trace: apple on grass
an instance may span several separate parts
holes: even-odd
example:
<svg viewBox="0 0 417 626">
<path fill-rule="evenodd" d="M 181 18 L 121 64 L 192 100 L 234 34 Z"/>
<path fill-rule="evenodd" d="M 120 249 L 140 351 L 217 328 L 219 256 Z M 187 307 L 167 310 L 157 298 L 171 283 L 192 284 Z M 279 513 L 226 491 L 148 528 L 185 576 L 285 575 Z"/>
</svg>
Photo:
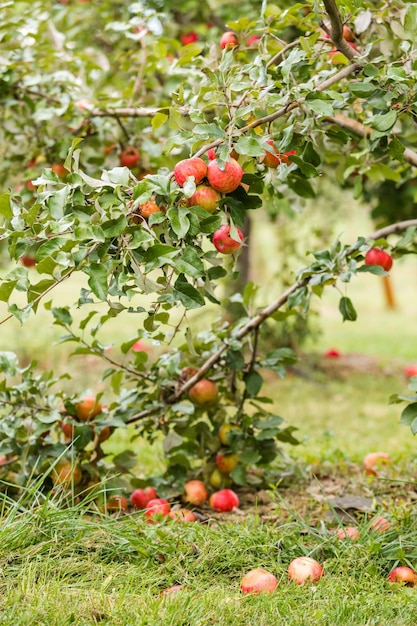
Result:
<svg viewBox="0 0 417 626">
<path fill-rule="evenodd" d="M 145 509 L 151 500 L 157 499 L 157 492 L 155 488 L 151 486 L 146 486 L 148 487 L 135 489 L 132 493 L 130 497 L 130 503 L 134 508 L 139 509 Z"/>
<path fill-rule="evenodd" d="M 247 594 L 258 594 L 262 592 L 270 593 L 274 591 L 278 584 L 278 580 L 273 574 L 262 568 L 255 568 L 246 573 L 241 580 L 240 588 L 242 593 Z"/>
<path fill-rule="evenodd" d="M 380 467 L 382 465 L 386 465 L 390 463 L 391 459 L 389 455 L 384 452 L 379 451 L 377 452 L 369 453 L 364 457 L 363 462 L 366 471 L 374 475 L 378 475 L 374 468 Z"/>
<path fill-rule="evenodd" d="M 171 506 L 168 501 L 162 498 L 156 498 L 151 500 L 147 503 L 145 513 L 145 517 L 148 522 L 152 523 L 156 521 L 161 521 L 165 517 L 169 515 L 171 508 Z"/>
<path fill-rule="evenodd" d="M 169 512 L 168 516 L 175 521 L 190 522 L 196 522 L 197 518 L 193 512 L 188 509 L 184 508 L 179 508 L 181 509 L 176 509 Z"/>
<path fill-rule="evenodd" d="M 307 582 L 313 583 L 318 581 L 323 576 L 323 568 L 316 560 L 310 557 L 296 557 L 290 564 L 288 568 L 288 573 L 289 579 L 299 585 L 303 584 Z"/>
<path fill-rule="evenodd" d="M 218 511 L 224 512 L 231 511 L 235 508 L 239 507 L 239 499 L 237 495 L 233 490 L 229 489 L 222 489 L 212 494 L 209 500 L 209 503 L 212 508 Z"/>
<path fill-rule="evenodd" d="M 206 501 L 208 497 L 208 492 L 204 482 L 196 479 L 192 479 L 194 480 L 187 481 L 184 486 L 184 490 L 185 494 L 182 498 L 184 502 L 189 503 L 195 505 L 199 505 Z"/>
<path fill-rule="evenodd" d="M 388 577 L 388 581 L 391 583 L 403 583 L 409 586 L 416 586 L 417 582 L 417 574 L 414 570 L 409 567 L 405 566 L 398 566 L 392 570 Z"/>
<path fill-rule="evenodd" d="M 391 528 L 392 524 L 389 520 L 382 516 L 376 516 L 372 521 L 370 525 L 371 529 L 378 533 L 382 533 L 387 531 Z"/>
<path fill-rule="evenodd" d="M 355 540 L 360 538 L 360 534 L 358 528 L 354 526 L 347 526 L 345 527 L 341 527 L 337 529 L 336 536 L 339 539 L 346 539 Z"/>
<path fill-rule="evenodd" d="M 108 497 L 105 505 L 106 511 L 111 512 L 115 512 L 126 511 L 128 507 L 127 499 L 123 495 L 113 494 Z"/>
</svg>

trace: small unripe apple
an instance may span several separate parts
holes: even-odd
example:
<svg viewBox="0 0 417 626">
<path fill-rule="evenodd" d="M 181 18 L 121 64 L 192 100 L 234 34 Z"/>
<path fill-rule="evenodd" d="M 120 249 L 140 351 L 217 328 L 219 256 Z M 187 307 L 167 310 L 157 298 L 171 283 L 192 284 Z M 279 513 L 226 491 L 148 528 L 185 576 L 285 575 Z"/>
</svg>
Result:
<svg viewBox="0 0 417 626">
<path fill-rule="evenodd" d="M 134 146 L 129 146 L 120 153 L 119 160 L 121 166 L 125 166 L 131 168 L 139 162 L 140 158 L 140 154 L 138 150 Z"/>
<path fill-rule="evenodd" d="M 409 567 L 403 566 L 398 566 L 392 570 L 388 577 L 388 581 L 392 583 L 404 583 L 409 586 L 415 586 L 417 583 L 417 573 Z"/>
<path fill-rule="evenodd" d="M 213 244 L 218 251 L 224 254 L 232 254 L 241 248 L 242 244 L 235 240 L 230 237 L 230 225 L 222 225 L 213 235 Z M 242 243 L 244 239 L 242 231 L 237 227 L 237 231 Z"/>
<path fill-rule="evenodd" d="M 223 489 L 214 493 L 210 496 L 209 503 L 212 508 L 218 511 L 226 512 L 227 511 L 232 511 L 234 508 L 239 507 L 239 499 L 237 495 L 233 490 L 229 489 Z"/>
<path fill-rule="evenodd" d="M 274 591 L 278 584 L 277 578 L 271 573 L 261 568 L 256 568 L 251 570 L 244 575 L 241 581 L 240 588 L 242 593 L 249 594 L 258 594 L 262 592 L 270 593 Z"/>
<path fill-rule="evenodd" d="M 221 443 L 225 446 L 230 445 L 231 433 L 236 432 L 241 432 L 241 430 L 238 426 L 231 423 L 225 423 L 220 426 L 218 433 L 219 438 Z"/>
<path fill-rule="evenodd" d="M 161 498 L 157 498 L 149 501 L 146 506 L 145 516 L 149 522 L 159 521 L 163 518 L 168 516 L 171 510 L 171 506 L 167 500 Z"/>
<path fill-rule="evenodd" d="M 239 41 L 236 34 L 235 33 L 231 31 L 226 31 L 228 32 L 223 33 L 220 40 L 220 47 L 223 49 L 231 49 L 238 46 L 239 45 Z"/>
<path fill-rule="evenodd" d="M 313 583 L 318 581 L 323 576 L 323 568 L 316 560 L 310 557 L 298 557 L 291 562 L 288 568 L 288 575 L 290 580 L 295 582 L 300 585 L 309 582 Z"/>
<path fill-rule="evenodd" d="M 372 248 L 368 250 L 365 256 L 365 265 L 377 265 L 381 266 L 384 270 L 388 272 L 391 268 L 393 264 L 393 260 L 390 254 L 389 254 L 380 248 Z"/>
<path fill-rule="evenodd" d="M 207 174 L 207 164 L 200 157 L 192 157 L 194 158 L 185 159 L 177 163 L 174 168 L 174 176 L 177 183 L 181 186 L 185 183 L 188 177 L 194 177 L 194 181 L 196 185 L 200 183 Z"/>
<path fill-rule="evenodd" d="M 151 500 L 157 499 L 157 492 L 155 488 L 151 486 L 146 486 L 148 487 L 135 489 L 132 493 L 130 497 L 130 503 L 132 507 L 139 509 L 145 509 Z"/>
<path fill-rule="evenodd" d="M 196 187 L 196 191 L 191 197 L 187 199 L 186 203 L 188 207 L 195 206 L 199 206 L 205 210 L 210 213 L 214 213 L 218 208 L 218 203 L 221 198 L 221 194 L 208 185 L 201 184 Z"/>
<path fill-rule="evenodd" d="M 197 518 L 193 512 L 187 509 L 183 508 L 179 509 L 176 509 L 172 511 L 170 511 L 168 516 L 172 519 L 177 521 L 192 522 L 196 522 Z"/>
<path fill-rule="evenodd" d="M 204 482 L 196 479 L 189 481 L 185 483 L 184 488 L 185 495 L 182 497 L 183 501 L 194 505 L 199 505 L 206 501 L 208 497 L 208 492 Z"/>
<path fill-rule="evenodd" d="M 79 420 L 84 422 L 89 421 L 95 417 L 102 412 L 102 406 L 101 402 L 97 400 L 95 396 L 86 396 L 77 404 L 76 409 L 76 416 Z"/>
<path fill-rule="evenodd" d="M 217 385 L 213 382 L 207 379 L 202 379 L 189 389 L 189 397 L 192 402 L 196 405 L 202 407 L 207 407 L 211 406 L 217 402 L 218 398 L 218 392 Z"/>
<path fill-rule="evenodd" d="M 222 474 L 218 468 L 215 468 L 211 473 L 208 479 L 209 484 L 214 488 L 216 489 L 220 489 L 221 487 L 225 487 L 226 477 Z M 229 480 L 231 479 L 226 479 Z"/>
<path fill-rule="evenodd" d="M 221 169 L 216 159 L 209 161 L 207 168 L 207 177 L 211 186 L 216 190 L 225 194 L 230 193 L 236 189 L 240 184 L 244 173 L 242 168 L 235 158 L 230 158 L 230 160 L 226 162 L 223 169 Z"/>
<path fill-rule="evenodd" d="M 221 472 L 228 474 L 233 471 L 236 467 L 239 459 L 237 454 L 226 454 L 219 452 L 216 456 L 215 461 L 216 465 Z"/>
<path fill-rule="evenodd" d="M 388 531 L 391 527 L 391 522 L 387 519 L 381 516 L 377 516 L 377 517 L 373 519 L 371 523 L 370 528 L 376 532 L 381 533 Z"/>
<path fill-rule="evenodd" d="M 358 528 L 354 526 L 348 526 L 344 527 L 339 527 L 336 533 L 336 537 L 339 539 L 346 539 L 355 540 L 360 538 L 360 534 Z"/>
<path fill-rule="evenodd" d="M 199 37 L 197 33 L 193 31 L 192 31 L 188 33 L 182 33 L 180 36 L 180 40 L 182 45 L 186 45 L 197 42 Z"/>
</svg>

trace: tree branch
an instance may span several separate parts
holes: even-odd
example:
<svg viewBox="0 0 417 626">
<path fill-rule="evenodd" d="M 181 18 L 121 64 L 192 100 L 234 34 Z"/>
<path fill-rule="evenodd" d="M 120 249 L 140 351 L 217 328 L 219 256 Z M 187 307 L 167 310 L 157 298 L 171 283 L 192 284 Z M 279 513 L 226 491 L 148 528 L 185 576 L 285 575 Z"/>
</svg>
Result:
<svg viewBox="0 0 417 626">
<path fill-rule="evenodd" d="M 297 281 L 275 300 L 247 322 L 236 334 L 236 339 L 241 339 L 254 330 L 258 329 L 262 324 L 286 303 L 291 295 L 301 288 L 309 284 L 311 277 L 307 277 Z M 178 401 L 182 395 L 186 392 L 207 374 L 210 369 L 219 361 L 228 348 L 228 342 L 229 338 L 221 345 L 203 364 L 195 374 L 191 377 L 173 394 L 167 399 L 166 404 L 172 404 Z M 368 242 L 400 233 L 410 227 L 417 227 L 417 218 L 396 223 L 380 229 L 369 235 L 365 240 Z M 143 411 L 129 418 L 126 423 L 132 423 L 156 413 L 164 407 L 163 403 L 157 406 Z"/>
<path fill-rule="evenodd" d="M 331 39 L 336 47 L 351 61 L 358 53 L 346 41 L 343 36 L 343 23 L 335 0 L 323 0 L 323 2 L 331 24 L 330 35 Z"/>
</svg>

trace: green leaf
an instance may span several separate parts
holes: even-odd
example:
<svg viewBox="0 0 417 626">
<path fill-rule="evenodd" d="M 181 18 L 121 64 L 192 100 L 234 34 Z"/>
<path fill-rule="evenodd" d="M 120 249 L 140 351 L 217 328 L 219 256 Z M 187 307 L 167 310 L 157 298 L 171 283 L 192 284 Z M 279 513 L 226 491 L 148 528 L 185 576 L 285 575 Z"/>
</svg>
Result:
<svg viewBox="0 0 417 626">
<path fill-rule="evenodd" d="M 414 42 L 417 38 L 417 4 L 413 3 L 407 4 L 407 6 L 404 17 L 404 31 L 406 36 L 408 40 Z"/>
<path fill-rule="evenodd" d="M 402 412 L 400 420 L 400 423 L 403 424 L 410 426 L 412 425 L 413 421 L 417 419 L 417 402 L 414 403 L 410 404 L 402 411 Z"/>
<path fill-rule="evenodd" d="M 351 82 L 348 87 L 352 94 L 358 97 L 366 98 L 371 96 L 376 90 L 376 86 L 372 83 L 368 82 Z"/>
<path fill-rule="evenodd" d="M 357 317 L 356 311 L 350 299 L 350 298 L 344 296 L 340 299 L 339 306 L 339 310 L 341 313 L 344 321 L 356 321 Z"/>
<path fill-rule="evenodd" d="M 245 377 L 245 384 L 248 396 L 252 398 L 257 396 L 263 384 L 263 379 L 261 375 L 256 371 L 252 369 Z"/>
<path fill-rule="evenodd" d="M 187 310 L 197 308 L 204 306 L 205 302 L 204 298 L 198 290 L 194 287 L 188 283 L 184 275 L 180 274 L 177 279 L 174 285 L 174 294 L 175 296 Z"/>
<path fill-rule="evenodd" d="M 159 112 L 152 118 L 151 123 L 153 131 L 154 130 L 160 127 L 168 121 L 169 117 L 166 113 Z"/>
<path fill-rule="evenodd" d="M 388 147 L 388 151 L 391 158 L 396 159 L 400 161 L 404 161 L 404 155 L 405 147 L 400 140 L 396 137 L 394 137 L 390 142 Z"/>
<path fill-rule="evenodd" d="M 236 143 L 234 144 L 234 148 L 238 154 L 246 155 L 251 157 L 264 156 L 265 152 L 265 148 L 263 145 L 261 137 L 257 137 L 245 135 L 240 137 Z"/>
<path fill-rule="evenodd" d="M 107 297 L 108 289 L 108 272 L 107 267 L 103 264 L 95 262 L 88 267 L 83 270 L 90 276 L 88 283 L 92 291 L 100 300 L 105 301 Z"/>
<path fill-rule="evenodd" d="M 167 214 L 171 224 L 171 226 L 178 238 L 183 239 L 188 232 L 190 227 L 190 221 L 188 217 L 189 209 L 182 207 L 173 207 L 168 210 Z"/>
<path fill-rule="evenodd" d="M 7 218 L 11 218 L 13 215 L 10 203 L 10 194 L 4 193 L 5 194 L 0 194 L 0 214 L 4 216 L 3 217 Z"/>
<path fill-rule="evenodd" d="M 397 119 L 397 115 L 396 111 L 392 110 L 385 114 L 379 114 L 375 115 L 370 119 L 368 123 L 372 126 L 374 130 L 385 133 L 389 131 L 394 125 Z"/>
<path fill-rule="evenodd" d="M 295 155 L 291 155 L 291 161 L 297 164 L 302 174 L 307 178 L 312 178 L 316 177 L 320 174 L 315 167 L 311 164 L 306 162 L 302 159 Z"/>
<path fill-rule="evenodd" d="M 320 116 L 327 116 L 331 117 L 335 114 L 332 106 L 330 102 L 319 99 L 315 99 L 311 100 L 306 98 L 305 104 L 306 108 L 308 108 L 312 111 Z"/>
<path fill-rule="evenodd" d="M 316 196 L 315 192 L 313 188 L 309 182 L 305 179 L 295 175 L 291 175 L 288 179 L 288 185 L 295 193 L 301 197 L 309 199 L 315 198 Z"/>
<path fill-rule="evenodd" d="M 200 258 L 196 249 L 188 245 L 180 256 L 176 259 L 175 264 L 176 269 L 180 272 L 189 276 L 193 278 L 198 278 L 204 274 L 204 265 Z"/>
</svg>

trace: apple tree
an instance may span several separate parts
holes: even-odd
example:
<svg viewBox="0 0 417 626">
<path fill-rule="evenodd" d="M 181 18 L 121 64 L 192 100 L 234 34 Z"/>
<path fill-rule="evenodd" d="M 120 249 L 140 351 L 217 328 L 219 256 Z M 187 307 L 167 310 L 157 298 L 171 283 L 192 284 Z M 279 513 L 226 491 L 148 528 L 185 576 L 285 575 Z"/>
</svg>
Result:
<svg viewBox="0 0 417 626">
<path fill-rule="evenodd" d="M 103 378 L 109 392 L 86 398 L 83 388 L 66 394 L 61 385 L 67 373 L 39 371 L 34 363 L 22 366 L 14 353 L 0 352 L 0 451 L 7 480 L 23 485 L 30 477 L 47 474 L 44 485 L 71 486 L 81 492 L 111 472 L 133 479 L 134 453 L 125 452 L 108 461 L 101 446 L 116 430 L 135 423 L 137 435 L 153 441 L 162 435 L 167 464 L 165 483 L 176 485 L 191 476 L 208 478 L 212 485 L 263 484 L 283 442 L 296 443 L 294 429 L 270 408 L 270 400 L 262 395 L 264 371 L 272 370 L 282 376 L 298 357 L 288 348 L 265 350 L 261 335 L 266 321 L 280 326 L 296 314 L 307 318 L 312 301 L 329 285 L 340 289 L 340 313 L 345 321 L 354 321 L 357 314 L 344 286 L 362 271 L 384 276 L 390 259 L 417 252 L 416 220 L 413 210 L 397 217 L 392 210 L 380 229 L 343 246 L 339 241 L 312 253 L 310 264 L 295 271 L 293 283 L 269 302 L 258 302 L 255 284 L 249 283 L 229 298 L 241 304 L 241 316 L 233 321 L 221 315 L 223 279 L 236 277 L 239 254 L 251 242 L 244 225 L 256 212 L 303 221 L 304 200 L 316 198 L 319 178 L 327 177 L 340 187 L 351 187 L 357 199 L 388 184 L 391 189 L 413 189 L 417 155 L 411 147 L 415 138 L 415 112 L 417 4 L 406 2 L 331 0 L 300 2 L 184 2 L 140 2 L 71 0 L 54 2 L 0 3 L 0 94 L 2 106 L 0 180 L 0 236 L 3 248 L 0 296 L 6 311 L 1 324 L 14 317 L 22 324 L 43 307 L 62 330 L 62 342 L 72 342 L 75 355 L 98 355 L 107 365 Z M 110 352 L 101 335 L 104 324 L 115 319 L 138 330 Z M 55 288 L 83 275 L 83 285 L 75 301 L 62 306 L 54 302 Z M 196 333 L 192 322 L 206 306 L 219 311 L 212 325 Z M 159 346 L 156 356 L 149 356 L 138 341 Z"/>
</svg>

